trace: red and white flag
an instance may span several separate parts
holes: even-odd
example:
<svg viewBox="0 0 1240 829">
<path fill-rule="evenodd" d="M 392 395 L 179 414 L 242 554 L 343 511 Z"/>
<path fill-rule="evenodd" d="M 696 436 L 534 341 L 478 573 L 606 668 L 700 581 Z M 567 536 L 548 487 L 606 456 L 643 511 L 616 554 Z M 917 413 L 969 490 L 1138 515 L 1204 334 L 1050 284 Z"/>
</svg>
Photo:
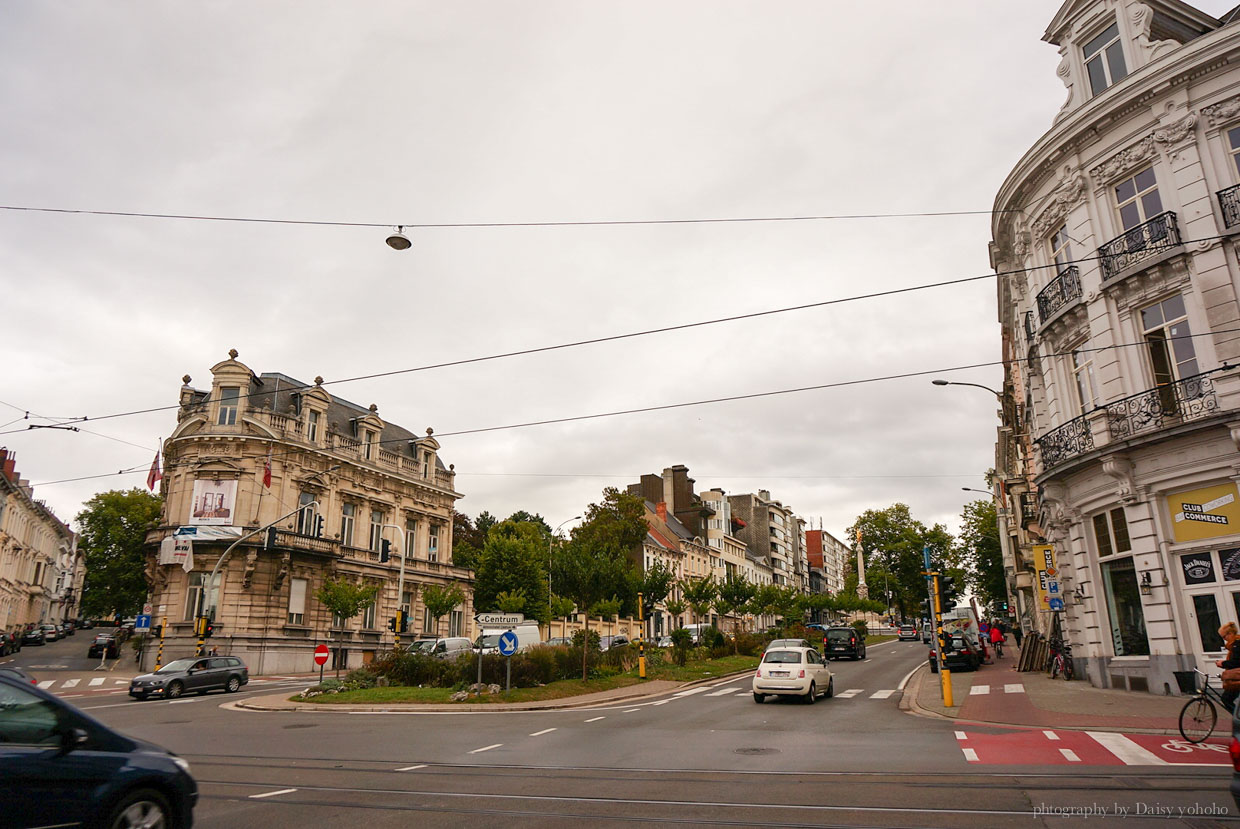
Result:
<svg viewBox="0 0 1240 829">
<path fill-rule="evenodd" d="M 157 451 L 149 471 L 147 482 L 149 490 L 154 491 L 156 485 L 163 477 L 160 466 L 160 453 Z"/>
<path fill-rule="evenodd" d="M 270 488 L 271 484 L 271 450 L 269 444 L 269 451 L 264 463 L 263 482 L 264 487 Z"/>
</svg>

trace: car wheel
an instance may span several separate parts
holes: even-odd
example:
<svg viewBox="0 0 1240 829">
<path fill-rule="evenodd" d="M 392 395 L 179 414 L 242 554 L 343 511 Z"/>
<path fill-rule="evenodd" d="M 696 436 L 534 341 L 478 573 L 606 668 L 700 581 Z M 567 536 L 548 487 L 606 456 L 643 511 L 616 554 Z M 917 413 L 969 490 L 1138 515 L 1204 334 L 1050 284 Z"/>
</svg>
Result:
<svg viewBox="0 0 1240 829">
<path fill-rule="evenodd" d="M 225 688 L 227 693 L 234 693 L 238 691 L 240 687 L 240 681 L 238 677 L 234 676 L 229 678 Z"/>
<path fill-rule="evenodd" d="M 140 827 L 169 827 L 173 825 L 173 814 L 166 798 L 157 791 L 150 789 L 139 789 L 128 794 L 114 807 L 105 825 L 109 829 L 140 829 Z"/>
<path fill-rule="evenodd" d="M 816 684 L 812 681 L 805 699 L 806 703 L 811 705 L 815 703 L 817 698 L 817 693 Z"/>
<path fill-rule="evenodd" d="M 764 702 L 765 696 L 761 694 L 755 692 L 753 695 L 755 703 L 759 703 L 760 704 Z"/>
<path fill-rule="evenodd" d="M 826 691 L 824 695 L 825 698 L 831 698 L 834 696 L 833 683 L 833 676 L 829 681 Z"/>
<path fill-rule="evenodd" d="M 167 687 L 165 694 L 167 699 L 173 699 L 178 698 L 182 695 L 184 688 L 183 683 L 179 681 L 172 681 Z"/>
</svg>

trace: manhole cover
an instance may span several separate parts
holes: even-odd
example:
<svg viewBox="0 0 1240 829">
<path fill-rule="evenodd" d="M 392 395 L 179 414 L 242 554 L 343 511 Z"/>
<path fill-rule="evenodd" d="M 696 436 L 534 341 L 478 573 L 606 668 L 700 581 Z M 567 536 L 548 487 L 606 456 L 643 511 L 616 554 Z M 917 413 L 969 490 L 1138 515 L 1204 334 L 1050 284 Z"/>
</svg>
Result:
<svg viewBox="0 0 1240 829">
<path fill-rule="evenodd" d="M 291 724 L 283 726 L 284 729 L 296 729 L 309 728 L 316 727 L 316 724 L 310 724 Z"/>
<path fill-rule="evenodd" d="M 741 755 L 760 755 L 777 754 L 781 751 L 771 748 L 748 747 L 746 748 L 740 748 L 735 750 L 734 753 Z"/>
</svg>

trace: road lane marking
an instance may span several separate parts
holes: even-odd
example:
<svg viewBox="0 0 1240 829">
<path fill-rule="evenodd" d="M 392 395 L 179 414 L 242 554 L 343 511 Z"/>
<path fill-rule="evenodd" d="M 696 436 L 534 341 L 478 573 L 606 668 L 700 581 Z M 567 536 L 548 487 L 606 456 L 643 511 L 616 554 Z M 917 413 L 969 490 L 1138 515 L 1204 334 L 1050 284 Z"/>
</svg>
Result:
<svg viewBox="0 0 1240 829">
<path fill-rule="evenodd" d="M 1016 683 L 1014 684 L 1005 684 L 1004 689 L 1005 693 L 1024 693 L 1025 690 L 1022 683 Z"/>
<path fill-rule="evenodd" d="M 420 764 L 396 769 L 396 771 L 402 772 L 416 770 L 426 768 L 426 764 Z"/>
<path fill-rule="evenodd" d="M 725 695 L 733 692 L 739 690 L 738 688 L 734 687 L 725 688 L 705 694 L 708 697 L 716 697 Z"/>
<path fill-rule="evenodd" d="M 192 703 L 198 701 L 191 699 L 187 700 L 181 699 L 183 700 L 170 700 L 168 704 L 181 704 Z"/>
<path fill-rule="evenodd" d="M 912 676 L 921 667 L 919 665 L 908 672 L 900 682 L 897 687 L 897 689 L 903 691 Z"/>
<path fill-rule="evenodd" d="M 1044 730 L 1043 733 L 1047 738 L 1047 739 L 1056 741 L 1060 740 L 1059 736 L 1053 731 L 1049 730 Z"/>
<path fill-rule="evenodd" d="M 870 695 L 870 699 L 886 699 L 897 692 L 894 690 L 880 690 Z"/>
<path fill-rule="evenodd" d="M 970 695 L 985 695 L 990 693 L 990 685 L 973 685 L 970 689 Z"/>
<path fill-rule="evenodd" d="M 583 722 L 590 723 L 605 719 L 605 716 L 599 716 L 594 718 L 588 719 Z"/>
<path fill-rule="evenodd" d="M 962 731 L 955 731 L 955 735 L 958 740 L 963 740 L 967 739 L 967 734 Z"/>
<path fill-rule="evenodd" d="M 286 788 L 288 789 L 283 789 L 249 796 L 250 799 L 258 799 L 280 795 L 290 793 L 297 791 L 297 788 Z"/>
<path fill-rule="evenodd" d="M 44 680 L 37 683 L 37 687 L 43 689 L 47 689 L 54 685 L 54 681 L 48 681 Z"/>
<path fill-rule="evenodd" d="M 863 693 L 864 689 L 848 689 L 848 690 L 835 694 L 836 697 L 845 699 L 853 697 L 861 693 Z"/>
<path fill-rule="evenodd" d="M 978 762 L 978 756 L 975 750 L 971 748 L 962 749 L 965 759 L 969 762 Z"/>
<path fill-rule="evenodd" d="M 504 744 L 494 744 L 492 745 L 473 750 L 467 753 L 474 754 L 479 753 L 491 750 L 502 746 Z"/>
<path fill-rule="evenodd" d="M 708 690 L 708 687 L 700 687 L 674 693 L 673 697 L 680 698 L 704 692 Z"/>
<path fill-rule="evenodd" d="M 1127 765 L 1171 765 L 1169 763 L 1121 734 L 1108 732 L 1084 732 Z"/>
<path fill-rule="evenodd" d="M 660 700 L 649 703 L 649 705 L 656 706 L 666 704 L 673 700 L 667 699 L 663 699 L 665 700 Z"/>
<path fill-rule="evenodd" d="M 1060 753 L 1070 762 L 1081 762 L 1080 757 L 1073 751 L 1071 749 L 1061 748 Z"/>
<path fill-rule="evenodd" d="M 630 713 L 640 711 L 640 709 L 638 708 L 631 708 L 633 709 L 628 709 L 622 712 L 625 713 Z"/>
<path fill-rule="evenodd" d="M 539 736 L 553 732 L 558 729 L 553 727 L 538 731 L 533 733 L 527 736 L 534 737 Z"/>
<path fill-rule="evenodd" d="M 62 689 L 70 689 L 75 687 L 79 684 L 80 680 L 78 679 L 71 679 L 63 682 Z"/>
<path fill-rule="evenodd" d="M 96 687 L 101 685 L 104 683 L 105 679 L 101 677 L 97 677 L 90 680 L 88 684 L 91 687 Z"/>
</svg>

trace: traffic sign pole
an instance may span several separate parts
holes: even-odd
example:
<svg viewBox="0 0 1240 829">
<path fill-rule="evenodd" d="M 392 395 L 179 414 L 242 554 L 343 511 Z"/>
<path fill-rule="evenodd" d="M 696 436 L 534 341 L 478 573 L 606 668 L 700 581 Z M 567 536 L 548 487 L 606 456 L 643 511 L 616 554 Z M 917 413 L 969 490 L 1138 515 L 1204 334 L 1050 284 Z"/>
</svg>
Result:
<svg viewBox="0 0 1240 829">
<path fill-rule="evenodd" d="M 639 652 L 639 679 L 647 679 L 646 671 L 644 612 L 642 592 L 637 594 L 639 617 L 639 632 L 638 636 Z"/>
<path fill-rule="evenodd" d="M 164 644 L 164 636 L 167 624 L 167 620 L 166 616 L 161 617 L 160 634 L 156 662 L 154 670 L 158 671 L 162 666 L 162 656 Z"/>
</svg>

